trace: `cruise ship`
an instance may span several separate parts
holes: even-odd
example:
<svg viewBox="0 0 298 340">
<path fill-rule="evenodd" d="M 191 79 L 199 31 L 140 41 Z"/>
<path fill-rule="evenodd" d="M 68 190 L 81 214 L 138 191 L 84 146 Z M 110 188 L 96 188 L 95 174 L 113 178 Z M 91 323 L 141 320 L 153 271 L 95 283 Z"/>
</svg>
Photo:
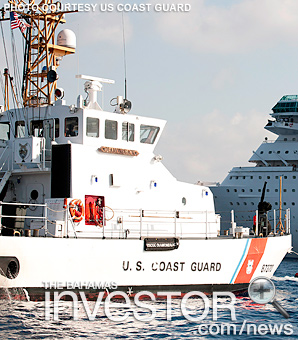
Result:
<svg viewBox="0 0 298 340">
<path fill-rule="evenodd" d="M 272 141 L 266 138 L 259 147 L 252 155 L 248 162 L 254 163 L 254 166 L 245 166 L 233 167 L 223 182 L 210 187 L 214 195 L 216 211 L 222 215 L 222 228 L 227 230 L 230 226 L 230 209 L 234 210 L 237 223 L 246 227 L 253 228 L 253 221 L 262 193 L 265 182 L 267 182 L 265 193 L 265 200 L 271 203 L 272 209 L 267 213 L 272 227 L 272 231 L 288 224 L 291 228 L 291 232 L 293 236 L 293 250 L 298 250 L 298 228 L 297 224 L 298 216 L 298 203 L 297 199 L 298 187 L 298 173 L 297 169 L 298 161 L 298 95 L 284 95 L 272 109 L 271 117 L 265 127 L 265 129 L 277 135 L 277 139 Z"/>
</svg>

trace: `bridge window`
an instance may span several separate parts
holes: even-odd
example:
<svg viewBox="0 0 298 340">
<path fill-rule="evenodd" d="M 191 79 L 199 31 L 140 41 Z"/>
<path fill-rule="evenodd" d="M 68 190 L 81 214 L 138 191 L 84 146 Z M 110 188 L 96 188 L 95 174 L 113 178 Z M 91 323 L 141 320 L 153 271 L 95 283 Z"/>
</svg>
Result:
<svg viewBox="0 0 298 340">
<path fill-rule="evenodd" d="M 25 137 L 25 121 L 16 121 L 15 124 L 15 136 L 16 138 L 20 138 Z"/>
<path fill-rule="evenodd" d="M 153 144 L 155 140 L 160 129 L 161 128 L 153 126 L 145 125 L 141 125 L 140 128 L 140 142 L 143 143 L 149 144 Z"/>
<path fill-rule="evenodd" d="M 118 132 L 117 131 L 118 127 L 118 123 L 117 121 L 107 120 L 105 122 L 105 137 L 106 139 L 117 140 L 118 136 Z"/>
<path fill-rule="evenodd" d="M 9 140 L 10 136 L 10 127 L 9 123 L 0 123 L 0 139 L 3 140 Z"/>
<path fill-rule="evenodd" d="M 134 134 L 135 128 L 134 124 L 129 123 L 127 122 L 123 122 L 122 125 L 122 140 L 129 141 L 134 141 Z"/>
<path fill-rule="evenodd" d="M 78 136 L 78 117 L 68 117 L 66 118 L 65 119 L 65 136 L 67 137 L 71 137 Z"/>
<path fill-rule="evenodd" d="M 86 122 L 86 135 L 89 137 L 99 137 L 99 119 L 97 118 L 87 117 Z"/>
<path fill-rule="evenodd" d="M 35 120 L 31 121 L 31 135 L 37 137 L 42 137 L 43 133 L 43 121 L 41 120 Z"/>
</svg>

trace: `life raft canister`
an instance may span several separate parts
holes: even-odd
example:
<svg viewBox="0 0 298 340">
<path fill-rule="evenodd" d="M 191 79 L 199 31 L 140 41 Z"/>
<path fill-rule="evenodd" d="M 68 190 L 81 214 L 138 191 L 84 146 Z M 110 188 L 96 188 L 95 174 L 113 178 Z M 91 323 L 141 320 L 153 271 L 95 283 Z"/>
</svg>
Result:
<svg viewBox="0 0 298 340">
<path fill-rule="evenodd" d="M 69 211 L 72 218 L 74 222 L 78 222 L 82 221 L 84 214 L 84 206 L 81 200 L 79 199 L 74 199 L 70 202 L 69 207 Z"/>
</svg>

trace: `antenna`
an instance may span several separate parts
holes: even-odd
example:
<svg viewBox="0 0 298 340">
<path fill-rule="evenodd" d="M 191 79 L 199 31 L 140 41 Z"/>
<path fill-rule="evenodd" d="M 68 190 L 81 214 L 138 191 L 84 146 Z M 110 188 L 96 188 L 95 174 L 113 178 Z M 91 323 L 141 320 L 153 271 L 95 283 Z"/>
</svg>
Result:
<svg viewBox="0 0 298 340">
<path fill-rule="evenodd" d="M 122 24 L 123 42 L 123 48 L 124 66 L 124 82 L 125 88 L 124 95 L 125 93 L 124 99 L 127 99 L 127 75 L 126 58 L 126 49 L 125 34 L 124 17 L 123 10 L 122 13 Z"/>
</svg>

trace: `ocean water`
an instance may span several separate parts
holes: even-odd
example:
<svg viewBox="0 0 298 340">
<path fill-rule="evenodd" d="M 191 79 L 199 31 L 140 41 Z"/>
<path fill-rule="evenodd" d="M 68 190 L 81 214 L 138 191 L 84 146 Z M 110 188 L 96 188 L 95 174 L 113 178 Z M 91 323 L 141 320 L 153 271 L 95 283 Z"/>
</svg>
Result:
<svg viewBox="0 0 298 340">
<path fill-rule="evenodd" d="M 298 339 L 298 278 L 293 277 L 298 270 L 298 260 L 285 259 L 281 264 L 273 278 L 277 290 L 276 299 L 287 311 L 290 315 L 290 319 L 285 319 L 271 304 L 261 305 L 254 304 L 245 293 L 236 297 L 235 310 L 235 320 L 231 320 L 231 312 L 227 309 L 219 309 L 217 321 L 213 319 L 211 306 L 204 320 L 195 320 L 203 315 L 205 310 L 203 299 L 189 299 L 186 307 L 193 320 L 188 320 L 181 311 L 181 300 L 172 300 L 170 310 L 167 306 L 166 301 L 146 301 L 146 306 L 156 311 L 156 316 L 147 308 L 134 307 L 133 303 L 127 308 L 120 303 L 118 308 L 111 310 L 112 318 L 121 318 L 116 322 L 107 317 L 102 306 L 98 308 L 94 320 L 90 320 L 82 303 L 76 306 L 76 319 L 74 321 L 72 303 L 68 301 L 59 302 L 58 310 L 58 320 L 53 320 L 53 306 L 51 302 L 49 320 L 45 320 L 45 302 L 10 301 L 9 297 L 5 300 L 1 300 L 0 311 L 0 339 L 197 339 Z M 133 314 L 133 310 L 138 311 L 137 319 L 152 317 L 151 321 L 137 321 Z M 230 298 L 221 297 L 219 303 L 229 303 Z M 88 307 L 92 313 L 95 302 L 89 302 Z"/>
</svg>

